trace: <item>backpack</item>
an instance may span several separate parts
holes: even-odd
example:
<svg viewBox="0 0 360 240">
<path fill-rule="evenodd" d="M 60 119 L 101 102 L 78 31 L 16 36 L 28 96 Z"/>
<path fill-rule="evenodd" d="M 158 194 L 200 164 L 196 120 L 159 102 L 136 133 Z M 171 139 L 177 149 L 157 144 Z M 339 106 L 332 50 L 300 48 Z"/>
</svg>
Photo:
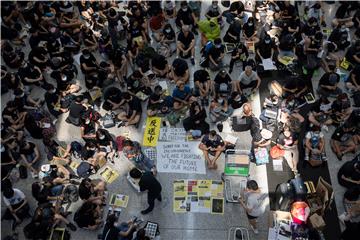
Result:
<svg viewBox="0 0 360 240">
<path fill-rule="evenodd" d="M 111 114 L 107 113 L 106 113 L 104 117 L 102 118 L 103 122 L 103 127 L 106 128 L 110 128 L 115 126 L 115 122 L 113 116 Z"/>
<path fill-rule="evenodd" d="M 90 176 L 93 172 L 93 168 L 91 164 L 85 161 L 84 161 L 82 162 L 81 162 L 77 168 L 77 173 L 80 178 L 86 178 Z"/>
<path fill-rule="evenodd" d="M 78 188 L 74 185 L 71 184 L 71 185 L 66 186 L 63 193 L 64 195 L 64 201 L 69 202 L 74 202 L 78 201 L 79 197 Z"/>
</svg>

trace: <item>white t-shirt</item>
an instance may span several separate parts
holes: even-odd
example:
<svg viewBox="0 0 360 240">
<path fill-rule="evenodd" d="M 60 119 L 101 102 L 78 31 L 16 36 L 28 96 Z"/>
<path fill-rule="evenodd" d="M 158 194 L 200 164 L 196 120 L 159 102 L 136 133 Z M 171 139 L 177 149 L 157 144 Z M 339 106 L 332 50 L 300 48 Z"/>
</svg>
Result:
<svg viewBox="0 0 360 240">
<path fill-rule="evenodd" d="M 309 131 L 308 133 L 307 131 L 306 137 L 305 135 L 306 139 L 310 139 L 314 136 L 315 138 L 315 136 L 319 138 L 319 139 L 324 137 L 324 134 L 321 132 L 316 133 Z"/>
<path fill-rule="evenodd" d="M 240 75 L 240 82 L 245 85 L 249 85 L 252 81 L 256 81 L 258 77 L 257 73 L 254 71 L 253 70 L 249 77 L 245 72 L 244 70 Z"/>
<path fill-rule="evenodd" d="M 19 203 L 25 199 L 25 196 L 23 192 L 18 189 L 14 188 L 14 193 L 13 197 L 8 199 L 9 198 L 3 197 L 4 203 L 6 206 L 10 206 L 11 204 L 11 206 L 15 205 Z"/>
<path fill-rule="evenodd" d="M 251 216 L 256 217 L 257 217 L 261 215 L 263 211 L 262 209 L 262 205 L 261 194 L 259 193 L 250 192 L 247 197 L 246 204 L 247 208 L 251 209 L 251 211 L 247 213 Z"/>
</svg>

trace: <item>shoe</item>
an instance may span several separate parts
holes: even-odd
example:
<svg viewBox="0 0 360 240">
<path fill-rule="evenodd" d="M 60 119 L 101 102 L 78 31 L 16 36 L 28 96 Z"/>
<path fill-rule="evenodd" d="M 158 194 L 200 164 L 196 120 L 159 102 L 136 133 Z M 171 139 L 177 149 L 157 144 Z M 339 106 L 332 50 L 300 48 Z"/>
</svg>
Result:
<svg viewBox="0 0 360 240">
<path fill-rule="evenodd" d="M 151 212 L 152 211 L 147 210 L 143 210 L 142 209 L 141 214 L 145 215 Z"/>
<path fill-rule="evenodd" d="M 194 64 L 195 66 L 195 61 L 194 57 L 190 57 L 192 58 L 190 59 L 193 66 Z"/>
<path fill-rule="evenodd" d="M 260 234 L 259 233 L 258 229 L 254 228 L 251 224 L 250 226 L 251 230 L 256 234 Z"/>
<path fill-rule="evenodd" d="M 70 222 L 70 223 L 65 226 L 69 227 L 70 230 L 75 231 L 77 230 L 77 228 L 74 224 Z"/>
<path fill-rule="evenodd" d="M 304 159 L 305 161 L 309 161 L 309 155 L 305 155 Z"/>
</svg>

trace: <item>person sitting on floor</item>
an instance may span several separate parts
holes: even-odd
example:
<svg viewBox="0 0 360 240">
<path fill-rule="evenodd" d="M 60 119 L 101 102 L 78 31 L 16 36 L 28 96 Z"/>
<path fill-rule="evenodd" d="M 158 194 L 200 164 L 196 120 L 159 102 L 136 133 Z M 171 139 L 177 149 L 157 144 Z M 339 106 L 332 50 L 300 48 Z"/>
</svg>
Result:
<svg viewBox="0 0 360 240">
<path fill-rule="evenodd" d="M 25 218 L 30 216 L 29 211 L 29 205 L 25 195 L 22 191 L 16 188 L 9 187 L 9 188 L 2 190 L 3 192 L 3 201 L 6 207 L 7 207 L 4 216 L 3 215 L 2 219 L 10 220 L 13 220 L 12 230 L 14 230 L 17 224 L 20 224 L 23 220 Z"/>
<path fill-rule="evenodd" d="M 84 201 L 90 202 L 95 204 L 97 205 L 101 205 L 104 203 L 105 197 L 106 184 L 104 181 L 98 180 L 93 180 L 88 178 L 84 178 L 81 182 L 79 186 L 79 197 Z"/>
<path fill-rule="evenodd" d="M 360 91 L 360 65 L 358 66 L 357 66 L 350 72 L 350 76 L 348 78 L 345 83 L 346 84 L 346 88 L 350 90 L 351 92 L 355 92 Z"/>
<path fill-rule="evenodd" d="M 185 60 L 178 58 L 176 60 L 175 58 L 172 64 L 171 71 L 169 77 L 174 80 L 175 84 L 179 81 L 183 81 L 184 83 L 188 83 L 190 78 L 189 70 L 187 62 Z"/>
<path fill-rule="evenodd" d="M 353 110 L 352 109 L 350 100 L 347 94 L 345 93 L 343 93 L 338 95 L 335 101 L 331 104 L 332 114 L 331 116 L 333 121 L 333 124 L 340 124 L 346 121 L 350 116 Z"/>
<path fill-rule="evenodd" d="M 358 187 L 360 186 L 360 155 L 359 155 L 354 158 L 354 159 L 343 164 L 339 170 L 337 175 L 339 184 L 347 188 Z"/>
<path fill-rule="evenodd" d="M 326 131 L 328 131 L 328 126 L 330 126 L 333 122 L 330 116 L 330 115 L 332 111 L 331 107 L 332 103 L 325 97 L 321 97 L 314 105 L 311 111 L 309 112 L 308 119 L 311 124 L 320 127 Z"/>
<path fill-rule="evenodd" d="M 132 221 L 124 222 L 118 224 L 119 219 L 118 218 L 115 213 L 111 213 L 107 218 L 103 231 L 101 240 L 111 240 L 116 239 L 127 240 L 131 240 L 133 235 L 136 230 L 137 224 Z"/>
<path fill-rule="evenodd" d="M 233 112 L 233 109 L 229 105 L 226 96 L 220 94 L 216 94 L 215 98 L 211 101 L 209 109 L 209 111 L 210 117 L 209 115 L 210 120 L 214 123 L 222 122 L 226 120 Z"/>
<path fill-rule="evenodd" d="M 309 162 L 312 166 L 316 166 L 321 164 L 322 162 L 327 160 L 326 154 L 325 151 L 325 144 L 324 135 L 321 131 L 320 127 L 315 125 L 311 127 L 310 131 L 307 132 L 305 138 L 305 156 L 304 160 Z"/>
<path fill-rule="evenodd" d="M 229 69 L 229 73 L 231 74 L 233 70 L 235 62 L 237 61 L 241 61 L 243 66 L 244 66 L 249 56 L 249 55 L 248 51 L 246 47 L 243 43 L 239 42 L 239 44 L 238 42 L 233 50 L 232 49 L 230 64 Z"/>
<path fill-rule="evenodd" d="M 192 65 L 195 65 L 195 58 L 194 60 L 195 52 L 195 41 L 194 34 L 190 31 L 190 27 L 187 25 L 182 25 L 182 30 L 179 34 L 177 38 L 177 56 L 179 57 L 186 58 L 191 57 L 191 61 Z"/>
<path fill-rule="evenodd" d="M 141 148 L 141 146 L 137 141 L 133 141 L 129 139 L 124 141 L 123 146 L 123 152 L 126 158 L 132 162 L 135 166 L 137 168 L 142 171 L 151 172 L 152 172 L 155 176 L 157 172 L 156 167 L 151 159 L 144 154 Z"/>
<path fill-rule="evenodd" d="M 335 72 L 336 68 L 334 65 L 330 65 L 329 68 L 332 71 L 324 74 L 319 81 L 319 86 L 318 91 L 319 95 L 328 97 L 335 96 L 336 96 L 342 92 L 340 88 L 338 87 L 340 80 L 340 75 Z"/>
<path fill-rule="evenodd" d="M 217 169 L 217 165 L 216 162 L 220 156 L 221 154 L 225 149 L 225 143 L 221 137 L 221 136 L 217 134 L 215 130 L 211 130 L 210 133 L 206 134 L 202 139 L 200 144 L 199 145 L 199 149 L 203 151 L 204 156 L 208 167 L 210 169 Z M 212 160 L 209 155 L 210 155 L 214 156 Z"/>
<path fill-rule="evenodd" d="M 33 177 L 33 178 L 37 178 L 39 170 L 38 171 L 39 166 L 40 154 L 38 146 L 33 143 L 34 142 L 26 141 L 26 140 L 22 142 L 20 146 L 20 151 L 21 157 L 23 161 L 22 161 L 29 170 L 30 170 Z"/>
<path fill-rule="evenodd" d="M 98 229 L 101 225 L 103 221 L 102 220 L 102 210 L 100 206 L 91 202 L 84 202 L 81 207 L 77 210 L 74 216 L 74 221 L 77 223 L 78 227 L 89 230 L 94 230 Z"/>
<path fill-rule="evenodd" d="M 356 132 L 356 128 L 353 126 L 348 122 L 346 122 L 335 130 L 335 131 L 331 137 L 330 143 L 332 150 L 336 155 L 339 161 L 341 161 L 343 156 L 348 153 L 353 152 L 356 150 L 356 145 L 354 141 L 354 136 Z"/>
<path fill-rule="evenodd" d="M 187 106 L 191 103 L 190 101 L 192 100 L 192 96 L 190 87 L 183 82 L 182 81 L 178 81 L 172 95 L 174 101 L 173 106 L 174 110 L 179 110 Z"/>
<path fill-rule="evenodd" d="M 96 132 L 96 143 L 98 148 L 100 152 L 104 152 L 105 156 L 107 159 L 109 161 L 114 164 L 114 157 L 116 154 L 116 146 L 115 146 L 113 138 L 107 130 L 102 128 L 98 128 Z"/>
<path fill-rule="evenodd" d="M 253 93 L 259 88 L 261 81 L 261 80 L 255 71 L 253 71 L 252 67 L 248 65 L 248 66 L 245 67 L 245 71 L 242 72 L 239 77 L 239 80 L 235 81 L 235 90 L 242 94 L 245 89 L 250 89 L 251 91 L 251 93 Z"/>
<path fill-rule="evenodd" d="M 208 105 L 210 91 L 211 89 L 211 82 L 209 74 L 206 70 L 201 69 L 194 72 L 194 88 L 195 94 L 196 96 L 200 96 L 201 104 L 202 105 Z"/>
<path fill-rule="evenodd" d="M 148 102 L 147 110 L 147 114 L 149 117 L 154 116 L 158 114 L 164 114 L 168 112 L 169 111 L 169 107 L 166 104 L 164 100 L 163 92 L 164 92 L 161 86 L 160 85 L 156 85 L 158 86 L 155 86 L 154 91 L 150 96 Z"/>
<path fill-rule="evenodd" d="M 190 115 L 189 117 L 184 119 L 183 122 L 184 129 L 188 132 L 191 130 L 199 130 L 201 131 L 201 135 L 206 134 L 209 132 L 210 125 L 206 122 L 206 112 L 204 108 L 202 108 L 200 104 L 196 101 L 194 101 L 190 106 Z"/>
<path fill-rule="evenodd" d="M 135 96 L 132 96 L 129 92 L 125 92 L 124 94 L 123 92 L 122 99 L 125 101 L 126 105 L 126 109 L 120 113 L 118 114 L 117 118 L 122 121 L 125 122 L 125 126 L 134 125 L 138 124 L 141 118 L 142 110 L 141 102 L 139 98 Z"/>
<path fill-rule="evenodd" d="M 284 157 L 292 171 L 293 171 L 295 175 L 297 172 L 297 166 L 299 159 L 299 154 L 297 145 L 298 143 L 298 137 L 296 133 L 291 132 L 289 127 L 285 126 L 282 131 L 279 135 L 277 139 L 277 145 L 279 148 L 284 150 Z"/>
</svg>

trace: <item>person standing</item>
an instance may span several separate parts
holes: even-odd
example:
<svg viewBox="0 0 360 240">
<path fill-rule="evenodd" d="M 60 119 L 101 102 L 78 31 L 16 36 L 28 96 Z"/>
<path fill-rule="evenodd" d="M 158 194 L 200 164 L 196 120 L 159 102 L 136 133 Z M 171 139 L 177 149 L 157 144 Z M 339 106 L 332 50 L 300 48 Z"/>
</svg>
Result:
<svg viewBox="0 0 360 240">
<path fill-rule="evenodd" d="M 161 202 L 162 200 L 161 193 L 162 187 L 158 180 L 155 178 L 151 172 L 146 172 L 142 173 L 142 172 L 135 168 L 130 171 L 130 176 L 134 179 L 140 179 L 139 182 L 140 191 L 143 192 L 147 190 L 148 192 L 147 197 L 148 195 L 148 200 L 147 200 L 149 205 L 147 209 L 141 211 L 141 214 L 146 214 L 150 213 L 153 209 L 155 204 L 155 199 L 156 199 Z"/>
<path fill-rule="evenodd" d="M 247 183 L 246 188 L 244 192 L 244 198 L 246 199 L 239 198 L 239 201 L 243 208 L 245 209 L 248 220 L 251 228 L 254 232 L 256 234 L 260 233 L 259 232 L 257 228 L 257 218 L 262 214 L 263 210 L 263 203 L 262 205 L 264 198 L 262 197 L 266 195 L 261 194 L 260 190 L 256 181 L 254 180 L 249 180 Z"/>
</svg>

